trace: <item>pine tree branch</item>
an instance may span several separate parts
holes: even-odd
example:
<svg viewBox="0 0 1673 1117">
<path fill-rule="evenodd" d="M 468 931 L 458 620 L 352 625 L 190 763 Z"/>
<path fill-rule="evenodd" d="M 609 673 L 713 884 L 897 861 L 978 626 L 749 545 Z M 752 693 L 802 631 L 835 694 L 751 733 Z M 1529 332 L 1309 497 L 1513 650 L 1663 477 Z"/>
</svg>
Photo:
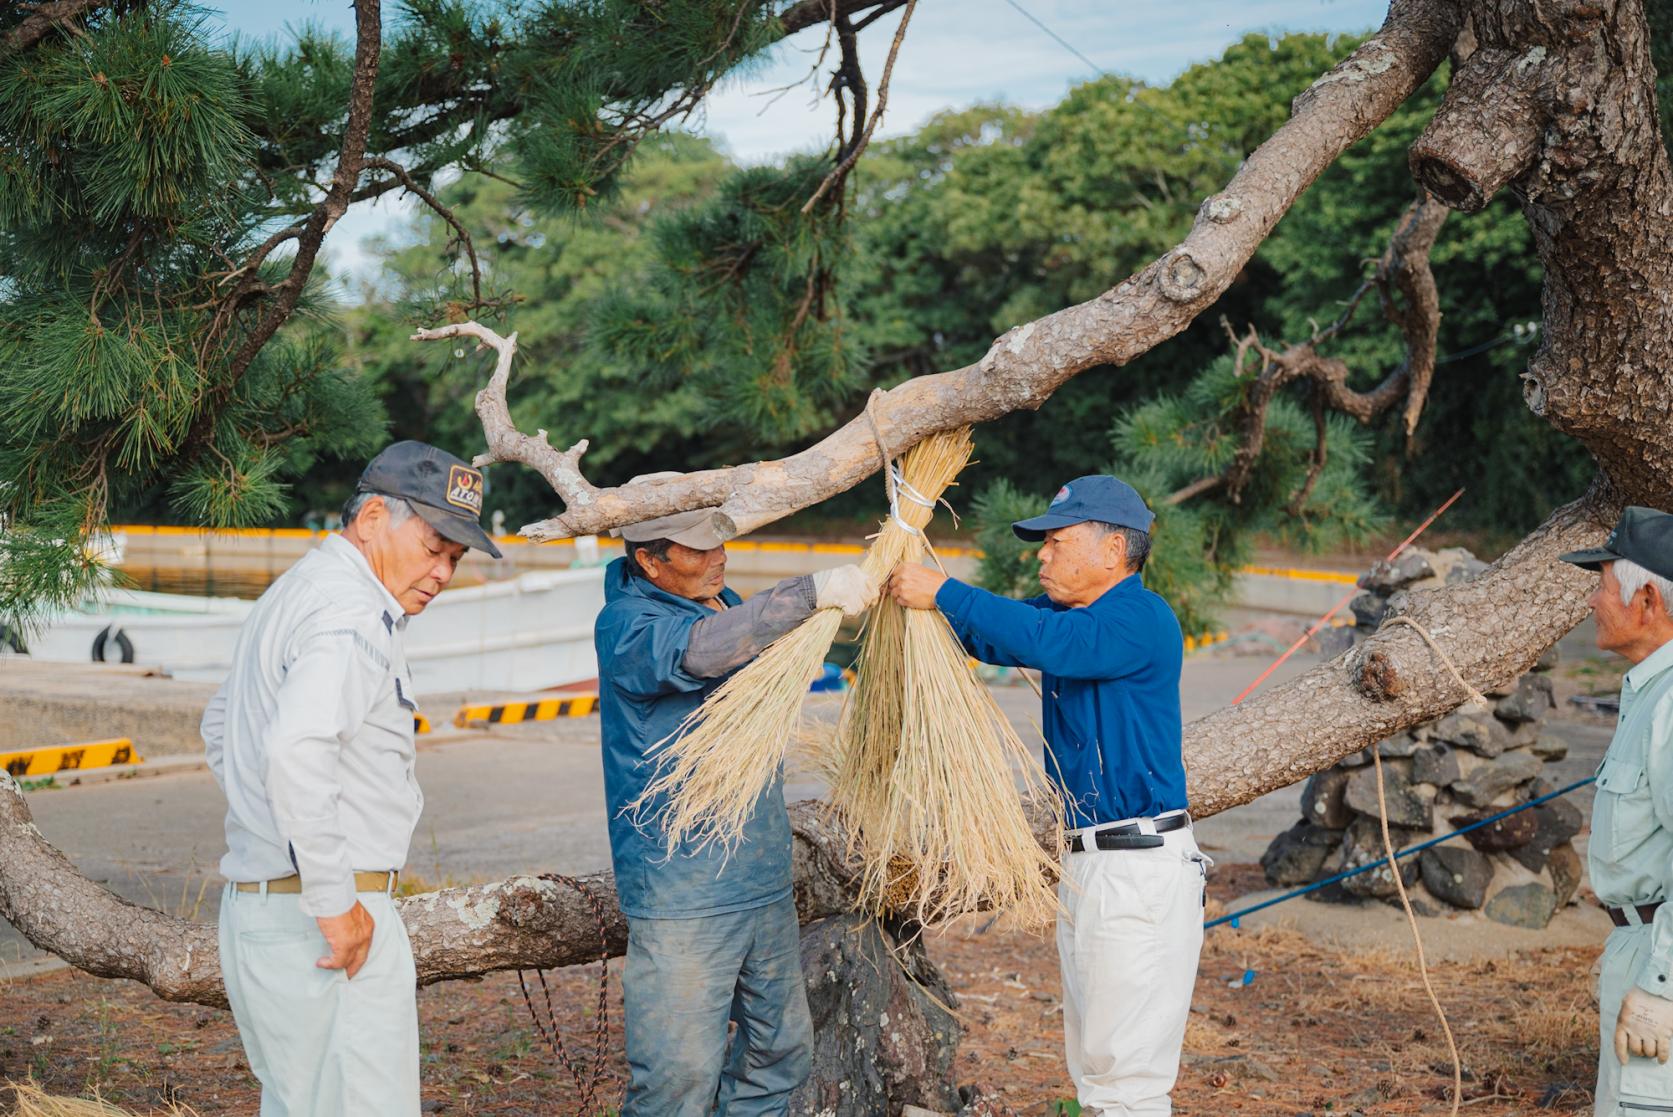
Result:
<svg viewBox="0 0 1673 1117">
<path fill-rule="evenodd" d="M 365 150 L 370 131 L 374 95 L 381 50 L 381 0 L 353 0 L 356 17 L 355 67 L 351 84 L 347 118 L 338 163 L 330 188 L 294 236 L 298 246 L 285 279 L 271 289 L 271 303 L 229 361 L 228 367 L 199 406 L 199 413 L 186 444 L 204 447 L 210 443 L 217 418 L 259 352 L 293 313 L 315 264 L 325 236 L 345 212 L 365 165 Z M 242 303 L 258 280 L 256 270 L 250 267 L 225 303 L 233 306 Z M 257 251 L 264 255 L 290 236 L 288 229 L 275 234 Z M 226 329 L 236 316 L 230 313 L 216 318 Z M 206 333 L 204 351 L 217 339 L 212 331 Z"/>
<path fill-rule="evenodd" d="M 900 6 L 905 0 L 801 0 L 785 10 L 778 19 L 784 35 L 788 37 L 808 27 L 833 20 L 839 16 L 849 16 L 875 8 L 891 10 Z M 872 22 L 869 16 L 863 23 Z"/>
<path fill-rule="evenodd" d="M 866 148 L 886 108 L 890 78 L 908 25 L 918 0 L 908 0 L 896 30 L 877 91 L 877 104 L 857 141 L 850 145 L 836 166 L 826 177 L 801 209 L 802 214 L 808 214 L 822 197 L 833 188 L 840 189 L 850 171 Z M 856 108 L 856 124 L 861 110 Z"/>
<path fill-rule="evenodd" d="M 17 7 L 30 9 L 32 13 L 6 37 L 0 55 L 26 50 L 45 38 L 59 27 L 70 24 L 105 4 L 103 0 L 41 0 L 34 3 L 19 3 Z"/>
<path fill-rule="evenodd" d="M 1125 364 L 1183 330 L 1228 287 L 1299 194 L 1346 149 L 1373 129 L 1429 77 L 1455 41 L 1462 15 L 1451 0 L 1395 0 L 1381 30 L 1294 100 L 1292 117 L 1244 161 L 1224 190 L 1203 202 L 1190 235 L 1157 260 L 1099 297 L 1016 328 L 999 337 L 979 363 L 953 371 L 916 377 L 883 394 L 872 413 L 893 452 L 901 452 L 931 434 L 1041 405 L 1061 384 L 1089 368 Z M 523 527 L 525 537 L 542 540 L 588 534 L 685 509 L 719 507 L 746 533 L 856 485 L 878 469 L 878 447 L 869 421 L 860 418 L 792 457 L 610 488 L 579 487 L 560 516 Z"/>
</svg>

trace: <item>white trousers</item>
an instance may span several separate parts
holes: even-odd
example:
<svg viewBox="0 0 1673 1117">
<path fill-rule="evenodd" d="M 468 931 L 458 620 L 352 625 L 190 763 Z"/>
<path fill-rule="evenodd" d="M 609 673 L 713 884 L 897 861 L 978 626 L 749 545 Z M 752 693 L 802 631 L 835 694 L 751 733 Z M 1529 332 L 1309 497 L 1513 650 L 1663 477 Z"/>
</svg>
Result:
<svg viewBox="0 0 1673 1117">
<path fill-rule="evenodd" d="M 1615 928 L 1608 937 L 1600 962 L 1599 981 L 1600 1050 L 1598 1079 L 1594 1107 L 1595 1117 L 1646 1117 L 1673 1112 L 1673 1061 L 1663 1065 L 1654 1058 L 1631 1056 L 1624 1067 L 1617 1058 L 1614 1047 L 1614 1035 L 1622 1001 L 1643 968 L 1651 946 L 1652 928 L 1643 924 Z"/>
<path fill-rule="evenodd" d="M 1163 847 L 1066 853 L 1057 936 L 1062 974 L 1066 1061 L 1086 1117 L 1169 1115 L 1202 942 L 1207 859 L 1200 853 L 1189 827 L 1165 834 Z"/>
<path fill-rule="evenodd" d="M 300 896 L 238 892 L 229 884 L 223 894 L 219 925 L 220 956 L 227 993 L 252 1072 L 262 1084 L 260 1117 L 417 1117 L 420 1109 L 416 976 L 409 938 L 389 896 L 363 891 L 358 897 L 375 923 L 369 958 L 351 981 L 342 970 L 320 970 L 314 963 L 330 953 L 314 919 L 299 909 Z"/>
</svg>

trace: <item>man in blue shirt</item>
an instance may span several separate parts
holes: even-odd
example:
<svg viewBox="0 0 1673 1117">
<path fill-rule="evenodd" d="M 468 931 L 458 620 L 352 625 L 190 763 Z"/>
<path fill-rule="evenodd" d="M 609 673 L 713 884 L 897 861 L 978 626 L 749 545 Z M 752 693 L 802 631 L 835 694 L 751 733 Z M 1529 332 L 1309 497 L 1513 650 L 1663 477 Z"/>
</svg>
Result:
<svg viewBox="0 0 1673 1117">
<path fill-rule="evenodd" d="M 657 825 L 663 798 L 632 810 L 655 770 L 647 758 L 726 678 L 817 609 L 835 607 L 852 616 L 870 606 L 879 587 L 855 565 L 787 579 L 744 602 L 725 585 L 725 541 L 735 533 L 730 519 L 711 509 L 666 516 L 620 529 L 629 553 L 605 570 L 606 604 L 596 623 L 604 771 L 615 882 L 630 931 L 623 980 L 626 1047 L 631 1079 L 621 1117 L 702 1117 L 715 1109 L 727 1117 L 782 1115 L 810 1068 L 812 1029 L 800 967 L 798 919 L 792 897 L 791 834 L 780 775 L 763 793 L 736 849 L 686 843 L 669 856 Z M 738 1025 L 727 1059 L 728 1021 Z"/>
<path fill-rule="evenodd" d="M 1186 808 L 1179 687 L 1183 650 L 1182 632 L 1168 603 L 1141 583 L 1153 515 L 1132 487 L 1108 475 L 1080 477 L 1061 488 L 1045 514 L 1012 525 L 1020 539 L 1040 542 L 1042 596 L 1021 602 L 997 596 L 918 564 L 903 565 L 892 574 L 889 592 L 906 608 L 939 608 L 972 655 L 989 663 L 1041 670 L 1046 770 L 1064 792 L 1068 833 L 1057 938 L 1062 973 L 1066 1057 L 1083 1113 L 1105 1117 L 1169 1114 L 1200 950 L 1207 859 L 1197 849 Z"/>
</svg>

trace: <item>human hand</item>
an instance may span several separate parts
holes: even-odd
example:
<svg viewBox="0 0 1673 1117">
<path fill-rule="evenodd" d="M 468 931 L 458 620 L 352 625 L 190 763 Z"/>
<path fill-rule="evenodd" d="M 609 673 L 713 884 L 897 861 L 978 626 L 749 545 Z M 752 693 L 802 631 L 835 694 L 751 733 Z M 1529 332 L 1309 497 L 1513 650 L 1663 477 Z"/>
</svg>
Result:
<svg viewBox="0 0 1673 1117">
<path fill-rule="evenodd" d="M 879 596 L 880 584 L 857 565 L 852 564 L 814 572 L 813 577 L 817 609 L 838 608 L 847 616 L 857 615 L 872 606 Z"/>
<path fill-rule="evenodd" d="M 316 961 L 318 968 L 344 970 L 349 979 L 355 977 L 368 957 L 375 927 L 374 920 L 358 899 L 353 907 L 341 915 L 330 917 L 317 917 L 316 921 L 332 953 Z"/>
<path fill-rule="evenodd" d="M 947 575 L 919 563 L 903 563 L 894 570 L 890 578 L 888 588 L 891 595 L 897 603 L 906 608 L 915 609 L 935 609 L 936 595 L 941 587 L 947 580 Z"/>
<path fill-rule="evenodd" d="M 1618 1016 L 1614 1039 L 1615 1053 L 1624 1066 L 1630 1056 L 1654 1057 L 1665 1064 L 1673 1052 L 1673 1001 L 1632 986 L 1626 993 Z"/>
</svg>

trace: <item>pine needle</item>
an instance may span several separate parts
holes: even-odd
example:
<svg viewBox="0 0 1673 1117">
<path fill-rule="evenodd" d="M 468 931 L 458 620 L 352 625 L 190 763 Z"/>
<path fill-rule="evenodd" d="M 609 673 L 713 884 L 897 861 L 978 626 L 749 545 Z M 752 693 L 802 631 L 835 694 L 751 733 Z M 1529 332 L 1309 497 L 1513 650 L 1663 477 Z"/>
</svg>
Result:
<svg viewBox="0 0 1673 1117">
<path fill-rule="evenodd" d="M 12 1112 L 14 1117 L 135 1117 L 131 1112 L 102 1101 L 97 1095 L 90 1099 L 50 1096 L 32 1082 L 9 1082 L 5 1085 L 14 1091 L 16 1107 Z M 171 1117 L 196 1117 L 195 1111 L 187 1107 L 171 1104 L 167 1110 L 154 1111 L 164 1113 Z"/>
</svg>

